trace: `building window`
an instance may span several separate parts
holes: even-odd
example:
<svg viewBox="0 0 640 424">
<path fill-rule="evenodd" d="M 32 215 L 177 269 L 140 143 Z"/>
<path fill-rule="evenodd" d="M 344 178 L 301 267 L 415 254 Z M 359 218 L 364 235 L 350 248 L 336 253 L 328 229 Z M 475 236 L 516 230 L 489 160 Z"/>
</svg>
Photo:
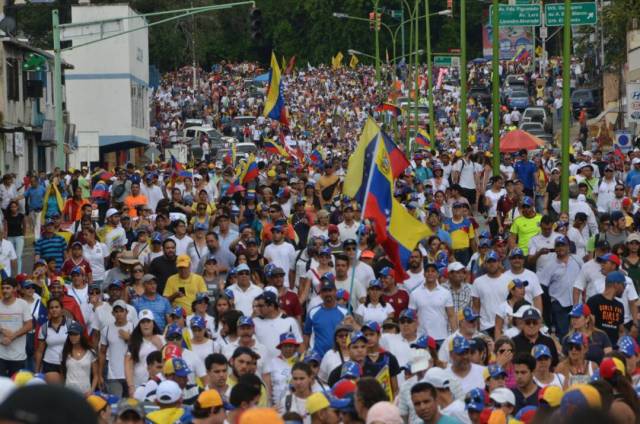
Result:
<svg viewBox="0 0 640 424">
<path fill-rule="evenodd" d="M 147 86 L 131 81 L 131 118 L 133 127 L 144 129 L 146 126 L 146 121 L 147 117 L 145 109 L 145 101 L 147 94 Z"/>
<path fill-rule="evenodd" d="M 6 66 L 7 70 L 6 74 L 7 82 L 6 80 L 7 90 L 7 97 L 9 100 L 18 101 L 20 100 L 20 89 L 19 84 L 20 72 L 21 72 L 17 58 L 7 58 L 6 61 Z"/>
</svg>

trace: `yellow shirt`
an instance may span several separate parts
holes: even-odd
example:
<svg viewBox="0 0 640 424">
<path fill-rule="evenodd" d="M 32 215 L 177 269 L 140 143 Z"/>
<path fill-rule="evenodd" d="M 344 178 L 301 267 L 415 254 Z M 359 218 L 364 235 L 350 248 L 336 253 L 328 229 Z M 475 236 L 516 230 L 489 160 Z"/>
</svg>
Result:
<svg viewBox="0 0 640 424">
<path fill-rule="evenodd" d="M 542 218 L 541 214 L 537 214 L 532 218 L 528 218 L 522 215 L 517 217 L 512 224 L 510 230 L 511 233 L 516 235 L 518 239 L 518 247 L 523 250 L 524 255 L 528 255 L 528 243 L 532 237 L 540 233 L 540 222 Z"/>
<path fill-rule="evenodd" d="M 172 302 L 174 307 L 182 306 L 186 311 L 190 311 L 192 304 L 195 299 L 197 293 L 206 292 L 208 291 L 203 278 L 199 275 L 191 273 L 188 279 L 181 279 L 179 274 L 174 274 L 167 279 L 166 285 L 162 296 L 168 297 L 179 291 L 179 288 L 184 288 L 185 295 L 177 298 Z"/>
</svg>

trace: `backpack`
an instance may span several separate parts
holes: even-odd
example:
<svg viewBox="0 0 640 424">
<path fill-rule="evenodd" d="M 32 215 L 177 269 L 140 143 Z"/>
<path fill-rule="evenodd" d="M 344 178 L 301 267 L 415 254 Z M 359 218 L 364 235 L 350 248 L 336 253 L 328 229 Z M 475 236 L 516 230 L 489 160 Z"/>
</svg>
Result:
<svg viewBox="0 0 640 424">
<path fill-rule="evenodd" d="M 112 191 L 113 196 L 115 199 L 119 198 L 123 195 L 125 191 L 125 187 L 124 183 L 123 183 L 114 187 Z"/>
<path fill-rule="evenodd" d="M 291 410 L 293 394 L 288 394 L 285 398 L 285 413 L 289 412 Z"/>
</svg>

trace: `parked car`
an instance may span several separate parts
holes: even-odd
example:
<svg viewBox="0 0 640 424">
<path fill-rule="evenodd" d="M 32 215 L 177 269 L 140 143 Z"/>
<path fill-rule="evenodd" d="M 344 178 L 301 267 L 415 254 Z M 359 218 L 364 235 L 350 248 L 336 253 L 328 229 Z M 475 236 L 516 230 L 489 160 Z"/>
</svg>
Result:
<svg viewBox="0 0 640 424">
<path fill-rule="evenodd" d="M 491 107 L 492 101 L 492 96 L 490 87 L 486 86 L 473 86 L 469 88 L 468 97 L 473 98 L 477 103 L 483 105 L 487 107 Z"/>
<path fill-rule="evenodd" d="M 601 104 L 599 90 L 587 88 L 581 88 L 573 91 L 571 95 L 571 101 L 573 113 L 576 118 L 579 116 L 581 110 L 585 108 L 589 117 L 597 116 L 601 110 Z"/>
<path fill-rule="evenodd" d="M 538 122 L 542 124 L 546 133 L 553 134 L 553 124 L 551 116 L 547 112 L 543 107 L 533 106 L 535 107 L 529 107 L 525 109 L 522 115 L 522 122 Z"/>
<path fill-rule="evenodd" d="M 529 105 L 529 95 L 526 90 L 518 89 L 513 89 L 507 98 L 507 104 L 510 109 L 517 109 L 522 110 L 526 109 Z"/>
<path fill-rule="evenodd" d="M 518 129 L 532 133 L 533 132 L 540 132 L 544 133 L 544 127 L 542 123 L 538 122 L 527 121 L 525 122 L 521 122 Z"/>
</svg>

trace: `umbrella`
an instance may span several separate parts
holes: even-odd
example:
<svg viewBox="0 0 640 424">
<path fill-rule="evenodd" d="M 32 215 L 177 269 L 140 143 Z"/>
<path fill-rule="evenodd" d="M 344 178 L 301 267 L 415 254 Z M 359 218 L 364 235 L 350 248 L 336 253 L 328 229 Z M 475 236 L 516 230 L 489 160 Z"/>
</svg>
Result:
<svg viewBox="0 0 640 424">
<path fill-rule="evenodd" d="M 522 149 L 531 150 L 544 146 L 545 142 L 539 138 L 523 130 L 514 130 L 505 134 L 500 141 L 500 152 L 515 152 Z"/>
<path fill-rule="evenodd" d="M 471 61 L 474 64 L 483 64 L 488 62 L 489 61 L 485 58 L 476 58 Z"/>
</svg>

